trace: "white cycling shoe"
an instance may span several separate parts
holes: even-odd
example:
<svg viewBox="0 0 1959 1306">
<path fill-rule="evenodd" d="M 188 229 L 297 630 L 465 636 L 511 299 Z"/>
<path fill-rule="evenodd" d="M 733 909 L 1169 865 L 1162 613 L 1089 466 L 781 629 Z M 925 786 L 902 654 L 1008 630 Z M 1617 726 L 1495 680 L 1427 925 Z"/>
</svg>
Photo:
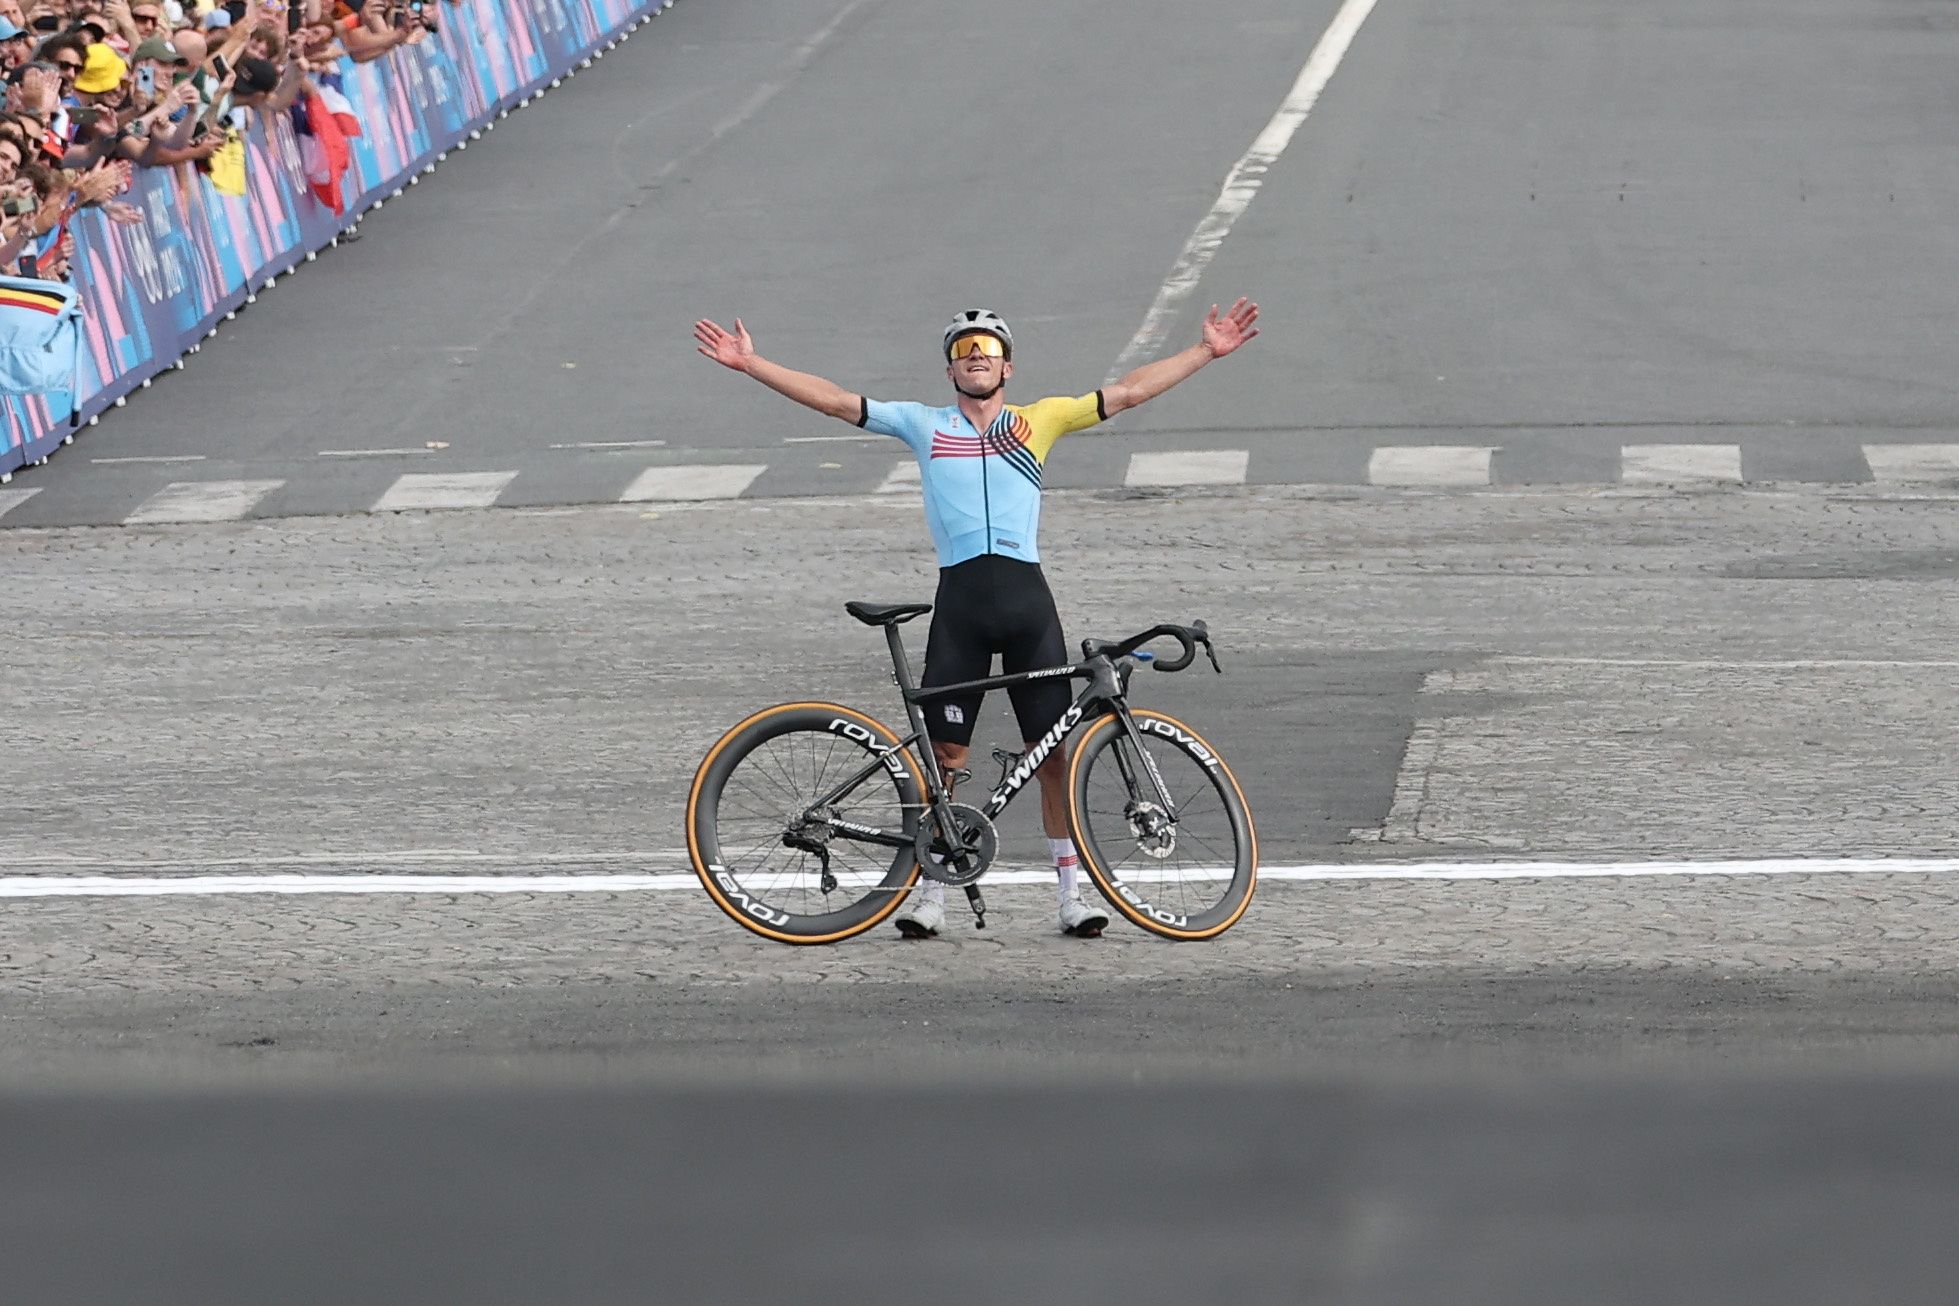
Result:
<svg viewBox="0 0 1959 1306">
<path fill-rule="evenodd" d="M 1098 907 L 1089 907 L 1078 892 L 1061 901 L 1059 908 L 1059 922 L 1062 933 L 1073 937 L 1088 938 L 1099 938 L 1110 922 L 1107 912 Z"/>
<path fill-rule="evenodd" d="M 894 917 L 894 922 L 901 935 L 908 939 L 926 939 L 936 937 L 945 924 L 945 911 L 943 903 L 943 888 L 935 884 L 931 887 L 939 887 L 939 892 L 934 894 L 927 888 L 915 890 L 907 896 L 906 903 Z"/>
</svg>

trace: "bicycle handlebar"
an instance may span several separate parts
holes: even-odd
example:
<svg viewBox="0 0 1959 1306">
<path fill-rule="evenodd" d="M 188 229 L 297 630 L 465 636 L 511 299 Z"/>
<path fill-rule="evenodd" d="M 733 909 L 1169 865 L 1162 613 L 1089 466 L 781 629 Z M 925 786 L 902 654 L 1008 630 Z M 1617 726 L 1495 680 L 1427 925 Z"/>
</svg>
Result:
<svg viewBox="0 0 1959 1306">
<path fill-rule="evenodd" d="M 1170 660 L 1151 658 L 1151 663 L 1157 671 L 1170 672 L 1181 671 L 1192 664 L 1199 646 L 1203 647 L 1215 670 L 1221 672 L 1206 623 L 1200 620 L 1188 626 L 1164 623 L 1121 641 L 1083 639 L 1081 648 L 1085 659 L 1107 656 L 1112 659 L 1132 655 L 1143 645 L 1157 638 L 1166 636 L 1176 639 L 1181 647 L 1181 655 Z"/>
</svg>

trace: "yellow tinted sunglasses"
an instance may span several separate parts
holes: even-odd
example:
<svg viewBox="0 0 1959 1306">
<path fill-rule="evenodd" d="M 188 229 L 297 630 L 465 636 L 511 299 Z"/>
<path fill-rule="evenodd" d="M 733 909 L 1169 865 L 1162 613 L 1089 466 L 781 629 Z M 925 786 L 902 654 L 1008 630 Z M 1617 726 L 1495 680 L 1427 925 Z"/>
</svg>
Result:
<svg viewBox="0 0 1959 1306">
<path fill-rule="evenodd" d="M 1005 352 L 1003 343 L 995 336 L 985 333 L 974 333 L 955 338 L 948 351 L 948 360 L 957 361 L 977 354 L 989 357 L 1003 357 Z"/>
</svg>

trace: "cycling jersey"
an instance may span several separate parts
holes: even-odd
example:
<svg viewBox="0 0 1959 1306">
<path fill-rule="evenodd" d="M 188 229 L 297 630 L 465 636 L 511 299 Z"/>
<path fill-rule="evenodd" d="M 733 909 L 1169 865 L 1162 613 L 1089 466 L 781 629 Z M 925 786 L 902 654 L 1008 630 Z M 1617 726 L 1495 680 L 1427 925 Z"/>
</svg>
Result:
<svg viewBox="0 0 1959 1306">
<path fill-rule="evenodd" d="M 864 400 L 858 426 L 904 440 L 919 462 L 926 515 L 943 568 L 983 555 L 995 553 L 1028 562 L 1038 562 L 1037 537 L 1043 464 L 1056 439 L 1105 420 L 1101 390 L 1076 398 L 1052 397 L 1024 406 L 1007 404 L 985 432 L 978 431 L 956 405 L 937 409 L 920 403 Z"/>
</svg>

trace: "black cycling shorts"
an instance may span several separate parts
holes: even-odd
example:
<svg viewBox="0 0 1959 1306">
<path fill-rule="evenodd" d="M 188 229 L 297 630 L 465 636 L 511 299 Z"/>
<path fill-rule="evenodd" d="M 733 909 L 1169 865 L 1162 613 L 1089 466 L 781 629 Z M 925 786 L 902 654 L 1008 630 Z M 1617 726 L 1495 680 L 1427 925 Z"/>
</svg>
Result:
<svg viewBox="0 0 1959 1306">
<path fill-rule="evenodd" d="M 1001 655 L 1001 674 L 1010 674 L 1068 663 L 1061 623 L 1050 591 L 1039 565 L 987 553 L 941 570 L 927 645 L 922 685 L 929 688 L 992 676 L 993 656 Z M 1010 686 L 1008 692 L 1024 741 L 1038 740 L 1063 716 L 1073 700 L 1072 682 L 1063 676 Z M 983 693 L 923 704 L 930 737 L 935 741 L 969 746 Z"/>
</svg>

